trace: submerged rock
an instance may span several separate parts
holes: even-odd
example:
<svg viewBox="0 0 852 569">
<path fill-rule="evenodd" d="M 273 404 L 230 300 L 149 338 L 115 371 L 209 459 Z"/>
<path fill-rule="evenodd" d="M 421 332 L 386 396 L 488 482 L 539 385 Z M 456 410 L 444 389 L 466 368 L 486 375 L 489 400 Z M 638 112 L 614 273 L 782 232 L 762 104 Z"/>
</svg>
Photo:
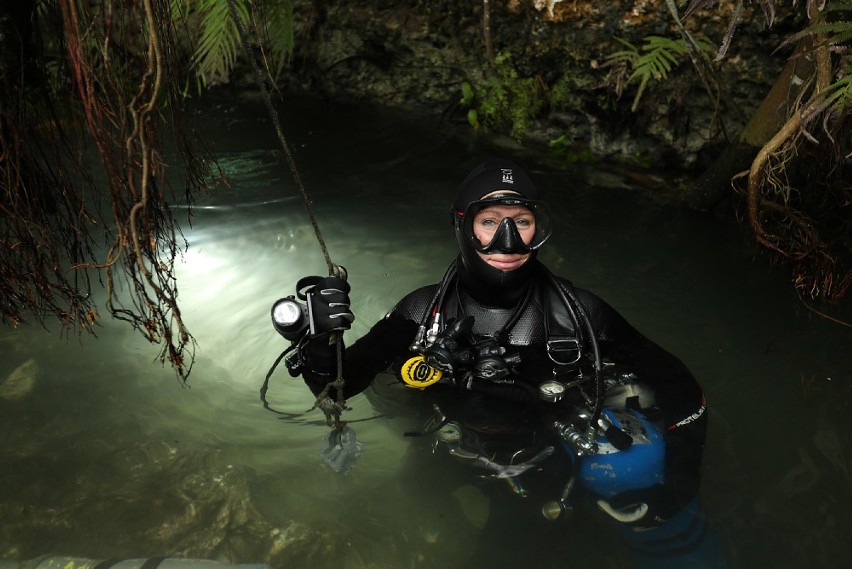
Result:
<svg viewBox="0 0 852 569">
<path fill-rule="evenodd" d="M 213 560 L 229 564 L 264 563 L 273 568 L 331 566 L 331 560 L 345 558 L 350 539 L 340 532 L 320 531 L 293 520 L 273 524 L 255 509 L 252 471 L 226 462 L 218 452 L 184 446 L 178 442 L 142 442 L 107 451 L 94 439 L 89 445 L 70 445 L 67 452 L 59 451 L 6 460 L 0 477 L 8 487 L 0 489 L 0 559 L 34 559 L 51 552 L 98 558 L 160 556 Z M 47 542 L 52 550 L 43 550 Z"/>
<path fill-rule="evenodd" d="M 31 358 L 13 371 L 4 381 L 0 382 L 0 399 L 11 401 L 20 401 L 30 396 L 35 386 L 36 380 L 39 373 L 39 367 L 34 358 Z"/>
</svg>

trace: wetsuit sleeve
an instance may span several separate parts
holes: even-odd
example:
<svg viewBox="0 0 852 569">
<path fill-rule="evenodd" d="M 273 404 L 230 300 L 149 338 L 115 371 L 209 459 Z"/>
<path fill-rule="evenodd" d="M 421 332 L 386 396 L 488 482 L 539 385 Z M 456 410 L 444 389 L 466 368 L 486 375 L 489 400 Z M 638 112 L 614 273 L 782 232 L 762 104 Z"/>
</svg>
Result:
<svg viewBox="0 0 852 569">
<path fill-rule="evenodd" d="M 346 348 L 343 360 L 344 398 L 348 399 L 364 390 L 379 373 L 386 371 L 394 364 L 410 357 L 409 346 L 415 338 L 419 324 L 419 319 L 434 292 L 436 284 L 414 291 L 401 300 L 388 315 L 374 325 L 368 333 Z M 319 394 L 328 382 L 336 379 L 336 348 L 321 339 L 317 339 L 310 342 L 302 351 L 303 365 L 300 373 L 313 394 Z"/>
<path fill-rule="evenodd" d="M 389 368 L 392 363 L 406 354 L 409 346 L 417 331 L 417 323 L 392 313 L 372 326 L 370 331 L 345 350 L 343 362 L 344 398 L 348 399 L 366 389 L 375 376 Z M 320 341 L 313 341 L 306 347 L 303 354 L 304 364 L 301 374 L 305 382 L 314 394 L 319 394 L 328 382 L 337 378 L 335 348 Z"/>
</svg>

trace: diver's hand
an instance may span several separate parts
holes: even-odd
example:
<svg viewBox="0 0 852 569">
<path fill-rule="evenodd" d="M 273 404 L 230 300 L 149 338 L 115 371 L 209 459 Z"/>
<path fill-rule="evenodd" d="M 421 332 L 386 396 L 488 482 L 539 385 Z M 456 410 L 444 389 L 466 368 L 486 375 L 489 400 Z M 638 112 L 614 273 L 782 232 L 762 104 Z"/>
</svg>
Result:
<svg viewBox="0 0 852 569">
<path fill-rule="evenodd" d="M 354 315 L 351 310 L 349 294 L 350 286 L 347 281 L 336 277 L 327 277 L 318 281 L 313 287 L 311 293 L 308 297 L 311 322 L 309 334 L 311 338 L 323 336 L 333 332 L 342 332 L 349 329 L 354 319 Z"/>
</svg>

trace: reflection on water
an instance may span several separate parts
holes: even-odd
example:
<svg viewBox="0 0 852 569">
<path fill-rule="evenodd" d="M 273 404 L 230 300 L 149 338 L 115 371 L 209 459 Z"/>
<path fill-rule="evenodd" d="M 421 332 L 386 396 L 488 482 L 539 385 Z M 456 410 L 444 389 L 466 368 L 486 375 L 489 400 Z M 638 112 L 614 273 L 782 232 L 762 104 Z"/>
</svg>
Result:
<svg viewBox="0 0 852 569">
<path fill-rule="evenodd" d="M 157 350 L 122 325 L 106 320 L 96 338 L 62 340 L 56 330 L 25 327 L 0 331 L 0 461 L 0 558 L 30 559 L 49 552 L 95 558 L 173 555 L 299 567 L 459 567 L 478 542 L 495 551 L 527 544 L 533 567 L 553 554 L 578 566 L 622 567 L 628 554 L 586 520 L 527 531 L 508 544 L 504 536 L 481 535 L 490 508 L 507 506 L 489 499 L 492 489 L 471 470 L 469 481 L 447 490 L 440 466 L 416 467 L 418 443 L 402 435 L 415 426 L 410 415 L 362 396 L 353 399 L 347 416 L 366 448 L 352 472 L 340 477 L 318 458 L 326 428 L 309 392 L 281 368 L 273 377 L 268 400 L 280 414 L 263 410 L 257 391 L 270 365 L 285 346 L 269 325 L 269 308 L 275 299 L 292 293 L 300 276 L 326 273 L 323 258 L 287 170 L 278 162 L 274 138 L 260 108 L 245 104 L 226 113 L 209 108 L 209 134 L 232 186 L 203 199 L 186 234 L 191 246 L 177 269 L 184 317 L 199 342 L 198 359 L 187 389 L 155 361 Z M 711 517 L 729 546 L 735 566 L 844 567 L 852 563 L 847 537 L 852 485 L 849 332 L 811 315 L 790 293 L 785 275 L 744 249 L 738 230 L 715 218 L 663 209 L 633 190 L 615 171 L 578 172 L 574 177 L 541 169 L 532 173 L 546 191 L 559 223 L 541 258 L 555 271 L 600 294 L 650 337 L 682 357 L 706 388 L 711 418 L 702 495 Z M 284 122 L 333 259 L 349 268 L 356 321 L 349 337 L 356 338 L 410 289 L 438 280 L 456 252 L 446 210 L 459 180 L 484 150 L 431 124 L 425 129 L 392 116 L 347 115 L 302 106 Z M 589 179 L 610 181 L 609 188 L 590 185 Z"/>
</svg>

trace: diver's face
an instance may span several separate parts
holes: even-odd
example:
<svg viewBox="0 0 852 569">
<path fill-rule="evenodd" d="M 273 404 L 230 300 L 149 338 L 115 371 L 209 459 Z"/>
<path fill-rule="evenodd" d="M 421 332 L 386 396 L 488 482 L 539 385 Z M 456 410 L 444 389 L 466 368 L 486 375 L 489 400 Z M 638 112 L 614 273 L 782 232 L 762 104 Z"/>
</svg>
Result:
<svg viewBox="0 0 852 569">
<path fill-rule="evenodd" d="M 485 246 L 492 241 L 502 220 L 506 218 L 512 219 L 525 245 L 529 245 L 535 234 L 535 218 L 532 211 L 526 207 L 519 205 L 512 206 L 495 203 L 477 213 L 474 218 L 473 227 L 474 236 Z M 531 253 L 487 253 L 476 252 L 488 265 L 503 271 L 511 271 L 523 265 L 530 258 Z"/>
</svg>

